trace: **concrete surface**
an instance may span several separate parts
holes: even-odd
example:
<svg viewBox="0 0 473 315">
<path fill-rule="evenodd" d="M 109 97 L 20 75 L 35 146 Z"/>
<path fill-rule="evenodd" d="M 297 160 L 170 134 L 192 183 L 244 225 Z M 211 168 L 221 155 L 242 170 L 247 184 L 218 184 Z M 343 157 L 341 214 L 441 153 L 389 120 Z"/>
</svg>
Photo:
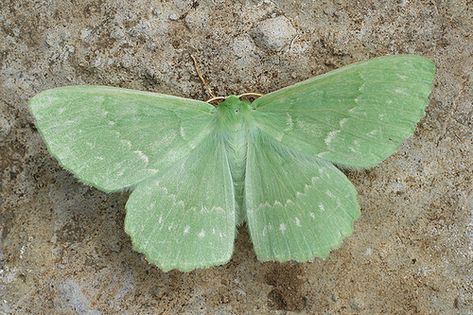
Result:
<svg viewBox="0 0 473 315">
<path fill-rule="evenodd" d="M 192 314 L 299 313 L 354 314 L 394 313 L 405 314 L 473 314 L 473 141 L 472 136 L 473 114 L 473 4 L 468 1 L 237 1 L 209 0 L 205 1 L 57 0 L 2 0 L 0 6 L 0 158 L 1 184 L 0 213 L 0 313 L 27 314 Z M 188 273 L 172 272 L 164 273 L 147 264 L 140 254 L 132 251 L 129 239 L 123 230 L 124 208 L 128 193 L 108 195 L 80 184 L 48 155 L 27 109 L 27 100 L 40 90 L 70 84 L 102 84 L 153 91 L 200 99 L 208 98 L 193 69 L 190 53 L 195 55 L 212 89 L 219 95 L 248 92 L 268 92 L 352 62 L 386 54 L 417 53 L 433 59 L 439 68 L 426 117 L 398 152 L 373 170 L 346 172 L 358 189 L 363 216 L 356 223 L 354 235 L 327 259 L 303 264 L 258 263 L 245 228 L 240 229 L 232 261 L 225 266 Z"/>
</svg>

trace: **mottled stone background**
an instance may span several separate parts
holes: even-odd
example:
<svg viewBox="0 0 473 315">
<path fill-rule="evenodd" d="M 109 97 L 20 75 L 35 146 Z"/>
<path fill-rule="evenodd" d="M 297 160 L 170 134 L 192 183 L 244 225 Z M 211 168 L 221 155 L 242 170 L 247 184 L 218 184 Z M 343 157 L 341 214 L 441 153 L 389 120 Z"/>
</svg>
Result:
<svg viewBox="0 0 473 315">
<path fill-rule="evenodd" d="M 300 312 L 305 313 L 396 313 L 471 314 L 473 310 L 473 143 L 472 135 L 473 113 L 473 3 L 469 1 L 247 1 L 228 1 L 74 0 L 0 0 L 0 313 L 28 314 L 136 314 L 209 313 L 223 314 Z M 426 117 L 397 153 L 370 171 L 346 172 L 358 189 L 363 216 L 356 222 L 354 235 L 327 259 L 304 264 L 257 263 L 245 226 L 240 229 L 233 258 L 226 266 L 187 273 L 159 271 L 131 249 L 130 241 L 123 229 L 124 207 L 128 194 L 105 194 L 81 184 L 48 155 L 27 108 L 27 100 L 40 90 L 69 84 L 103 84 L 159 92 L 200 99 L 207 97 L 188 56 L 195 55 L 212 89 L 220 95 L 253 91 L 265 93 L 353 62 L 385 54 L 416 53 L 429 57 L 437 64 L 438 70 Z"/>
</svg>

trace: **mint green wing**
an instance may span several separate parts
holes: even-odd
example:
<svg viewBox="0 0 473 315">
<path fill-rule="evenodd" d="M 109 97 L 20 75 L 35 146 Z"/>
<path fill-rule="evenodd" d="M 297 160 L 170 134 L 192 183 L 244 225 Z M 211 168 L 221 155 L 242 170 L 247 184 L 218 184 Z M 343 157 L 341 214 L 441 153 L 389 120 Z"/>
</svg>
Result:
<svg viewBox="0 0 473 315">
<path fill-rule="evenodd" d="M 125 231 L 131 236 L 134 249 L 145 254 L 148 261 L 158 266 L 164 271 L 175 269 L 186 271 L 223 264 L 229 260 L 232 253 L 236 227 L 235 200 L 231 175 L 223 139 L 218 133 L 212 132 L 187 156 L 177 161 L 173 166 L 163 173 L 138 185 L 131 195 L 126 205 Z"/>
<path fill-rule="evenodd" d="M 277 140 L 258 129 L 254 129 L 249 136 L 245 184 L 245 203 L 248 227 L 257 257 L 262 261 L 308 261 L 315 257 L 326 257 L 332 249 L 338 247 L 344 237 L 352 234 L 352 223 L 360 214 L 355 189 L 346 176 L 331 163 L 316 157 L 301 153 L 283 145 Z"/>
<path fill-rule="evenodd" d="M 31 111 L 36 121 L 36 125 L 50 152 L 64 168 L 70 171 L 83 182 L 104 191 L 116 191 L 133 186 L 147 178 L 157 174 L 171 165 L 176 160 L 190 153 L 211 130 L 210 125 L 215 121 L 215 108 L 205 102 L 165 95 L 110 87 L 90 86 L 72 86 L 46 90 L 33 97 L 30 102 Z"/>
<path fill-rule="evenodd" d="M 259 128 L 282 144 L 305 153 L 311 154 L 343 166 L 358 168 L 366 168 L 376 165 L 394 152 L 406 138 L 412 135 L 416 124 L 424 115 L 424 111 L 432 86 L 435 70 L 434 64 L 428 59 L 413 55 L 400 55 L 375 58 L 371 60 L 350 65 L 268 94 L 253 102 L 255 121 Z"/>
</svg>

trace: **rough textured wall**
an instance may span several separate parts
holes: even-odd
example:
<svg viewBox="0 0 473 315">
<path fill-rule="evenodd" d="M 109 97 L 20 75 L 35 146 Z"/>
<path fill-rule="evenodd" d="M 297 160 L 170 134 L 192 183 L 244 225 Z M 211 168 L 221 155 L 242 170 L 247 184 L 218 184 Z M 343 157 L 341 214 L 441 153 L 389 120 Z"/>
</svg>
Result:
<svg viewBox="0 0 473 315">
<path fill-rule="evenodd" d="M 473 141 L 472 137 L 473 61 L 473 4 L 467 1 L 222 1 L 205 1 L 57 0 L 2 0 L 0 7 L 0 313 L 91 314 L 217 313 L 222 314 L 297 312 L 308 313 L 473 313 Z M 386 54 L 417 53 L 433 59 L 439 68 L 426 117 L 398 152 L 374 169 L 347 173 L 358 189 L 363 216 L 356 222 L 354 234 L 327 259 L 304 264 L 257 263 L 246 229 L 240 228 L 233 259 L 225 266 L 188 273 L 172 272 L 164 273 L 146 263 L 140 254 L 132 251 L 129 239 L 123 230 L 124 208 L 128 193 L 108 195 L 80 184 L 48 155 L 27 109 L 27 100 L 40 90 L 69 84 L 102 84 L 153 91 L 200 99 L 207 97 L 188 55 L 195 54 L 212 89 L 219 95 L 248 92 L 268 92 L 352 62 Z"/>
</svg>

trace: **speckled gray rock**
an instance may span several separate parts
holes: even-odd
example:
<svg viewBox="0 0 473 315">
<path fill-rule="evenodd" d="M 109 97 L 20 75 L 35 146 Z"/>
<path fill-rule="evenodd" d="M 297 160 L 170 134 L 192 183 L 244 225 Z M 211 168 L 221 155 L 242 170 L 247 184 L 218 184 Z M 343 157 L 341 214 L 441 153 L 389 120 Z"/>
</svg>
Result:
<svg viewBox="0 0 473 315">
<path fill-rule="evenodd" d="M 288 45 L 297 33 L 295 28 L 294 28 L 289 20 L 284 16 L 281 15 L 276 17 L 265 20 L 261 22 L 253 29 L 251 34 L 257 45 L 262 48 L 272 50 L 279 50 Z"/>
<path fill-rule="evenodd" d="M 249 53 L 253 53 L 255 49 L 255 46 L 253 42 L 250 37 L 246 35 L 242 35 L 234 39 L 232 47 L 234 52 L 237 57 L 241 58 L 248 55 Z"/>
<path fill-rule="evenodd" d="M 70 279 L 66 279 L 64 282 L 59 285 L 58 290 L 59 293 L 55 302 L 57 309 L 65 312 L 72 311 L 79 315 L 98 315 L 103 314 L 96 310 L 91 309 L 90 303 L 87 299 L 83 294 L 80 287 L 77 283 Z"/>
<path fill-rule="evenodd" d="M 209 16 L 208 10 L 204 7 L 205 8 L 198 8 L 195 10 L 190 11 L 185 17 L 185 22 L 188 28 L 193 29 L 202 29 L 208 26 Z"/>
<path fill-rule="evenodd" d="M 254 43 L 250 36 L 246 34 L 240 36 L 235 38 L 232 44 L 232 48 L 233 52 L 237 58 L 234 64 L 242 69 L 246 69 L 244 68 L 250 69 L 255 66 L 260 62 L 260 58 L 256 53 L 256 48 Z"/>
<path fill-rule="evenodd" d="M 0 112 L 0 141 L 4 139 L 9 133 L 11 129 L 12 125 L 12 123 L 5 115 L 5 114 Z"/>
</svg>

